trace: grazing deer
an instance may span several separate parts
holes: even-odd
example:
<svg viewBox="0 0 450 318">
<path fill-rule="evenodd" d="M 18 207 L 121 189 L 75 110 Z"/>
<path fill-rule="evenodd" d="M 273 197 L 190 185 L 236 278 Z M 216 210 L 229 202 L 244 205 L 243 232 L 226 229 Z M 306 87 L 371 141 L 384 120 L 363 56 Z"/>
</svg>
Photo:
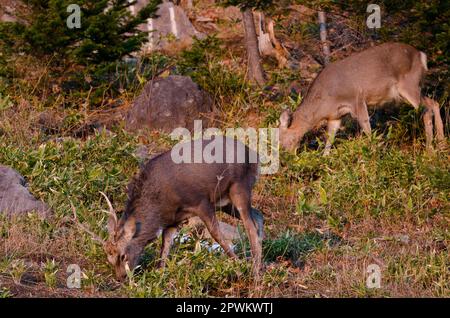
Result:
<svg viewBox="0 0 450 318">
<path fill-rule="evenodd" d="M 283 147 L 289 150 L 294 150 L 304 135 L 312 129 L 327 121 L 328 134 L 324 154 L 329 154 L 334 137 L 341 124 L 341 117 L 348 114 L 358 121 L 359 125 L 366 134 L 371 134 L 371 127 L 369 122 L 368 107 L 378 106 L 391 101 L 403 100 L 409 102 L 416 110 L 422 103 L 426 108 L 423 118 L 425 127 L 427 149 L 431 149 L 433 137 L 433 115 L 436 132 L 436 136 L 439 143 L 444 141 L 443 125 L 439 110 L 439 104 L 432 99 L 421 95 L 420 83 L 427 70 L 427 58 L 425 53 L 419 51 L 410 45 L 398 43 L 387 43 L 368 49 L 326 66 L 314 81 L 302 103 L 292 115 L 287 110 L 280 115 L 280 142 Z"/>
<path fill-rule="evenodd" d="M 151 159 L 142 167 L 140 173 L 128 184 L 128 198 L 124 212 L 119 220 L 111 204 L 105 194 L 110 210 L 108 224 L 109 239 L 105 242 L 93 233 L 78 223 L 85 230 L 103 244 L 108 260 L 114 267 L 117 279 L 122 280 L 126 277 L 127 269 L 134 270 L 146 245 L 155 239 L 162 229 L 162 245 L 159 265 L 164 266 L 174 237 L 182 223 L 191 217 L 197 216 L 203 221 L 211 235 L 231 258 L 236 256 L 232 249 L 222 236 L 215 213 L 217 209 L 223 207 L 223 211 L 241 219 L 250 241 L 252 255 L 254 259 L 253 268 L 257 276 L 261 265 L 262 248 L 261 244 L 263 215 L 251 206 L 251 193 L 258 176 L 258 159 L 253 164 L 250 159 L 251 150 L 239 141 L 223 137 L 214 137 L 213 140 L 222 145 L 214 150 L 223 149 L 222 154 L 215 163 L 175 163 L 172 159 L 170 150 Z M 201 140 L 201 152 L 211 144 L 212 140 Z M 238 160 L 238 154 L 245 154 L 244 160 Z M 195 148 L 195 141 L 191 141 L 190 150 Z"/>
</svg>

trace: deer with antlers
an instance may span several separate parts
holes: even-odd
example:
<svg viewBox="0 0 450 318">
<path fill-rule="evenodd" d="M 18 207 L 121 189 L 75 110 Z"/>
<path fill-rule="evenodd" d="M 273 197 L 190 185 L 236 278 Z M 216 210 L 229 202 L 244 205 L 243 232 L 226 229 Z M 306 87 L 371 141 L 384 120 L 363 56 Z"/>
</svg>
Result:
<svg viewBox="0 0 450 318">
<path fill-rule="evenodd" d="M 223 154 L 215 158 L 224 159 L 209 163 L 174 163 L 170 151 L 161 154 L 148 161 L 128 186 L 128 197 L 124 213 L 118 218 L 108 197 L 102 193 L 108 203 L 110 215 L 107 226 L 109 237 L 106 242 L 79 222 L 74 211 L 75 219 L 81 228 L 90 234 L 103 245 L 109 262 L 113 265 L 117 279 L 122 281 L 127 275 L 127 271 L 136 267 L 146 245 L 156 238 L 162 230 L 162 245 L 159 265 L 164 266 L 174 237 L 182 224 L 191 217 L 198 216 L 206 226 L 211 235 L 221 246 L 228 256 L 236 257 L 234 251 L 221 234 L 216 216 L 216 210 L 220 210 L 241 219 L 250 241 L 254 273 L 257 275 L 261 266 L 262 249 L 261 244 L 263 216 L 259 211 L 251 208 L 251 193 L 258 176 L 258 163 L 250 160 L 250 149 L 238 141 L 223 137 L 216 137 L 211 139 L 223 146 L 215 149 L 223 149 Z M 244 150 L 246 160 L 238 160 L 239 148 Z M 211 140 L 202 140 L 201 145 L 203 151 L 210 144 Z M 196 141 L 191 141 L 192 150 Z M 224 147 L 225 144 L 233 147 Z"/>
</svg>

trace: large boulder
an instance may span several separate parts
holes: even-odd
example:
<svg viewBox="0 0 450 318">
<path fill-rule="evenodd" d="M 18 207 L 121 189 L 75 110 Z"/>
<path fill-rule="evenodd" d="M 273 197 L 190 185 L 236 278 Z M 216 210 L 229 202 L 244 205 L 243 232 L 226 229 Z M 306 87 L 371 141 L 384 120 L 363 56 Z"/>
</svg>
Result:
<svg viewBox="0 0 450 318">
<path fill-rule="evenodd" d="M 8 215 L 15 215 L 24 213 L 34 211 L 43 216 L 47 216 L 51 209 L 44 203 L 34 198 L 27 188 L 24 178 L 14 169 L 0 165 L 0 214 L 5 213 Z"/>
<path fill-rule="evenodd" d="M 138 27 L 143 31 L 149 31 L 149 40 L 145 46 L 144 51 L 164 50 L 175 51 L 186 47 L 193 43 L 193 37 L 200 38 L 204 38 L 206 34 L 197 31 L 190 21 L 182 7 L 178 6 L 171 2 L 166 1 L 160 4 L 156 13 L 156 18 L 148 19 L 147 23 Z M 131 12 L 135 14 L 149 2 L 148 0 L 138 0 L 136 4 L 130 7 Z"/>
<path fill-rule="evenodd" d="M 241 241 L 245 238 L 242 235 L 243 233 L 239 231 L 237 227 L 224 222 L 219 221 L 219 228 L 223 238 L 228 244 L 232 244 L 237 241 Z M 264 218 L 262 212 L 257 209 L 252 207 L 251 210 L 251 216 L 256 226 L 258 236 L 261 241 L 264 239 Z M 203 238 L 212 238 L 211 235 L 199 217 L 191 217 L 188 222 L 188 226 L 200 233 Z"/>
<path fill-rule="evenodd" d="M 0 22 L 13 22 L 26 23 L 24 17 L 28 15 L 30 11 L 28 7 L 23 1 L 15 0 L 0 0 Z"/>
<path fill-rule="evenodd" d="M 203 120 L 204 127 L 208 126 L 209 120 L 203 114 L 212 112 L 213 108 L 212 98 L 195 84 L 190 77 L 180 76 L 169 76 L 165 78 L 157 78 L 147 83 L 144 88 L 142 93 L 137 97 L 126 116 L 125 125 L 128 130 L 135 130 L 145 128 L 160 130 L 169 133 L 174 129 L 180 127 L 184 127 L 192 130 L 194 125 L 194 120 Z"/>
<path fill-rule="evenodd" d="M 219 228 L 223 238 L 230 245 L 239 240 L 243 240 L 243 238 L 237 227 L 231 225 L 227 223 L 219 221 Z M 197 231 L 204 238 L 208 239 L 212 239 L 211 235 L 199 217 L 191 217 L 188 222 L 188 226 Z"/>
</svg>

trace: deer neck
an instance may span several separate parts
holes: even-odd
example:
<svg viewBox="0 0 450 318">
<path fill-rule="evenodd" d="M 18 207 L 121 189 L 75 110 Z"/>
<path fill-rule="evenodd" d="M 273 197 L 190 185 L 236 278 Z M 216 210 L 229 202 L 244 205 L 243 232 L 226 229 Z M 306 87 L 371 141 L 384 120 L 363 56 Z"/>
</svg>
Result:
<svg viewBox="0 0 450 318">
<path fill-rule="evenodd" d="M 305 100 L 298 108 L 293 115 L 292 123 L 290 129 L 291 129 L 297 132 L 297 137 L 300 141 L 306 133 L 311 130 L 320 122 L 320 118 L 318 118 L 317 113 L 314 111 L 312 103 L 309 103 Z"/>
</svg>

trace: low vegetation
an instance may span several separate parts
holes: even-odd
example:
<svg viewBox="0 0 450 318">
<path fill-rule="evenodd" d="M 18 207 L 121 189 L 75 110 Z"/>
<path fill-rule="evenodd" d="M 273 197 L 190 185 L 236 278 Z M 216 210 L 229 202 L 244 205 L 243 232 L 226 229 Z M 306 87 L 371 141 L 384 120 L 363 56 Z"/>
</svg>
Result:
<svg viewBox="0 0 450 318">
<path fill-rule="evenodd" d="M 267 269 L 257 287 L 252 278 L 250 264 L 244 260 L 231 261 L 219 251 L 208 248 L 211 244 L 188 232 L 180 234 L 165 270 L 155 268 L 159 241 L 147 247 L 143 268 L 123 286 L 118 287 L 107 264 L 103 250 L 72 222 L 70 203 L 74 204 L 82 222 L 104 237 L 107 215 L 102 210 L 107 207 L 98 191 L 105 191 L 119 211 L 125 200 L 124 190 L 129 178 L 138 170 L 138 160 L 133 154 L 138 144 L 137 138 L 117 129 L 113 135 L 97 134 L 84 141 L 68 138 L 22 147 L 3 139 L 1 143 L 0 162 L 14 168 L 27 177 L 32 192 L 54 208 L 54 217 L 44 222 L 33 215 L 11 220 L 4 218 L 0 224 L 2 260 L 0 267 L 2 280 L 12 293 L 23 294 L 28 289 L 43 289 L 42 293 L 51 295 L 88 293 L 154 297 L 229 296 L 413 296 L 417 295 L 444 296 L 450 292 L 448 268 L 450 259 L 447 248 L 449 241 L 449 180 L 448 157 L 444 154 L 427 155 L 420 146 L 400 149 L 389 138 L 378 136 L 340 140 L 332 155 L 324 160 L 320 151 L 305 151 L 296 156 L 285 155 L 280 173 L 265 177 L 258 183 L 255 195 L 255 206 L 266 214 L 266 238 L 263 245 Z M 382 267 L 382 288 L 376 291 L 365 288 L 365 268 L 372 262 Z M 83 273 L 82 290 L 69 290 L 64 286 L 67 276 L 65 269 L 72 263 L 80 265 Z M 248 242 L 238 242 L 241 251 L 248 248 Z"/>
</svg>

